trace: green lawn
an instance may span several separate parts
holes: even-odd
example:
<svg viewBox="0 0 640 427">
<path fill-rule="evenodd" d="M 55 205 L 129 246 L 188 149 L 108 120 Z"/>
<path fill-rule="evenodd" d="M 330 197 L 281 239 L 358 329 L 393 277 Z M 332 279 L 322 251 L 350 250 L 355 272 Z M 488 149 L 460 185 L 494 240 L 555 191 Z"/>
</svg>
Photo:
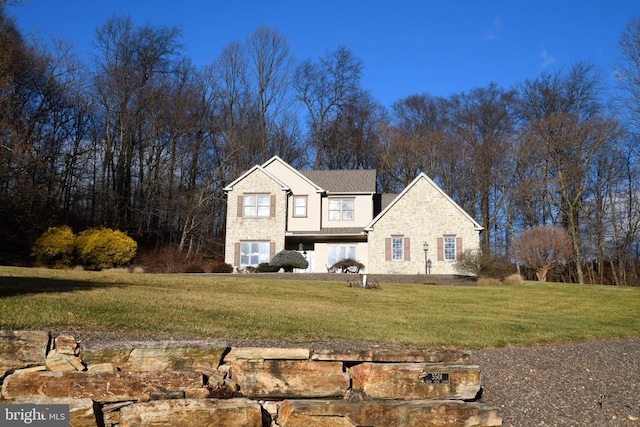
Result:
<svg viewBox="0 0 640 427">
<path fill-rule="evenodd" d="M 470 349 L 510 346 L 523 346 L 617 338 L 640 337 L 640 288 L 528 282 L 524 285 L 496 287 L 467 287 L 395 284 L 381 284 L 381 290 L 349 288 L 345 282 L 324 282 L 260 279 L 247 275 L 201 276 L 136 274 L 105 272 L 64 271 L 7 267 L 0 267 L 0 329 L 79 329 L 89 331 L 114 330 L 127 332 L 146 331 L 162 336 L 231 339 L 283 339 L 295 341 L 346 340 L 425 347 L 443 346 Z"/>
</svg>

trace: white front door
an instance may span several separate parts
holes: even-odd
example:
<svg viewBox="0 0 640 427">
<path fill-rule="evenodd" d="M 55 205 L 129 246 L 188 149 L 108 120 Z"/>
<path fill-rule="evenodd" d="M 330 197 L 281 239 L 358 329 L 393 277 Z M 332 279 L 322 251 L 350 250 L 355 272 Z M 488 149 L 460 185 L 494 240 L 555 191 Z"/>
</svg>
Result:
<svg viewBox="0 0 640 427">
<path fill-rule="evenodd" d="M 298 253 L 300 253 L 306 258 L 308 262 L 308 266 L 307 269 L 294 269 L 293 272 L 296 273 L 309 273 L 314 271 L 315 261 L 314 251 L 305 251 L 301 252 Z"/>
</svg>

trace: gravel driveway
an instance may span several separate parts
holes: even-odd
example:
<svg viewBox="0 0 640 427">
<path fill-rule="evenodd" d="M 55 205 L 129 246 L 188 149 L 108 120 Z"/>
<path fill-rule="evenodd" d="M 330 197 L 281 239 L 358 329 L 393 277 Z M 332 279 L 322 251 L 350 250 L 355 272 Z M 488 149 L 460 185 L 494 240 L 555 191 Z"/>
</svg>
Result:
<svg viewBox="0 0 640 427">
<path fill-rule="evenodd" d="M 482 373 L 483 394 L 480 401 L 502 409 L 504 427 L 573 426 L 577 427 L 640 426 L 640 339 L 629 339 L 527 348 L 507 348 L 472 352 L 472 363 L 480 365 Z"/>
</svg>

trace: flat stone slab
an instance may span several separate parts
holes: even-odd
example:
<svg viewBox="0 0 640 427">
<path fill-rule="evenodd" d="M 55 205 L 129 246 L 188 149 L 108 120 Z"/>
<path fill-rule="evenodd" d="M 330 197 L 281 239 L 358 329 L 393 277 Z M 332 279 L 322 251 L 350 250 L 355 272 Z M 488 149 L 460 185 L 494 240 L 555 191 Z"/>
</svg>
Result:
<svg viewBox="0 0 640 427">
<path fill-rule="evenodd" d="M 386 349 L 371 349 L 352 351 L 345 351 L 329 349 L 312 349 L 311 359 L 322 361 L 369 362 L 383 362 L 404 363 L 408 362 L 427 363 L 468 364 L 471 358 L 469 353 L 456 350 L 408 350 Z"/>
<path fill-rule="evenodd" d="M 286 400 L 280 403 L 277 419 L 277 424 L 282 427 L 317 427 L 350 426 L 387 427 L 393 426 L 412 427 L 493 427 L 502 426 L 502 418 L 498 409 L 486 405 L 474 403 L 467 403 L 459 401 L 388 401 L 384 402 L 370 401 L 353 402 L 343 401 L 309 400 Z"/>
<path fill-rule="evenodd" d="M 238 360 L 305 360 L 309 359 L 310 355 L 309 349 L 303 348 L 272 348 L 250 347 L 232 347 L 228 354 L 224 358 L 224 362 L 230 362 Z"/>
<path fill-rule="evenodd" d="M 168 426 L 247 427 L 262 427 L 262 410 L 260 405 L 256 402 L 245 399 L 230 399 L 226 400 L 208 399 L 171 400 L 137 403 L 120 408 L 119 427 Z"/>
<path fill-rule="evenodd" d="M 9 370 L 40 365 L 45 365 L 46 353 L 49 345 L 50 337 L 48 333 L 43 331 L 0 331 L 0 376 L 5 372 Z"/>
<path fill-rule="evenodd" d="M 161 390 L 166 392 L 175 391 L 187 391 L 203 388 L 203 378 L 201 374 L 192 372 L 159 371 L 161 372 L 22 372 L 10 375 L 6 377 L 2 386 L 2 395 L 4 399 L 22 399 L 34 397 L 63 398 L 88 398 L 101 403 L 131 400 L 148 400 L 151 392 Z"/>
<path fill-rule="evenodd" d="M 222 356 L 228 349 L 227 344 L 215 341 L 157 341 L 145 342 L 103 342 L 87 344 L 81 344 L 80 356 L 86 365 L 93 364 L 111 363 L 124 371 L 196 371 L 193 365 L 200 365 L 215 369 L 221 362 Z"/>
<path fill-rule="evenodd" d="M 352 380 L 352 389 L 363 393 L 371 399 L 403 399 L 407 400 L 420 399 L 474 400 L 481 388 L 480 379 L 480 367 L 472 365 L 439 365 L 419 363 L 372 363 L 366 362 L 349 368 Z"/>
<path fill-rule="evenodd" d="M 343 364 L 339 362 L 326 362 L 279 360 L 238 360 L 231 363 L 231 380 L 238 385 L 240 393 L 245 397 L 264 399 L 295 398 L 320 398 L 343 397 L 350 384 L 350 379 L 347 373 L 343 372 Z"/>
</svg>

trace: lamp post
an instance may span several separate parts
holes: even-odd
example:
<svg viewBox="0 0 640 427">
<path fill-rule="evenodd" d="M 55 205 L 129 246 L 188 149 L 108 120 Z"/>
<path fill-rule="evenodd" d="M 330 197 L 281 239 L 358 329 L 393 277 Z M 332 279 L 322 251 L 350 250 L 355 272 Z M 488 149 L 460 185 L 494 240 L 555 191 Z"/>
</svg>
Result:
<svg viewBox="0 0 640 427">
<path fill-rule="evenodd" d="M 425 256 L 425 274 L 429 274 L 429 269 L 428 254 L 429 246 L 427 242 L 423 242 L 423 249 Z"/>
</svg>

